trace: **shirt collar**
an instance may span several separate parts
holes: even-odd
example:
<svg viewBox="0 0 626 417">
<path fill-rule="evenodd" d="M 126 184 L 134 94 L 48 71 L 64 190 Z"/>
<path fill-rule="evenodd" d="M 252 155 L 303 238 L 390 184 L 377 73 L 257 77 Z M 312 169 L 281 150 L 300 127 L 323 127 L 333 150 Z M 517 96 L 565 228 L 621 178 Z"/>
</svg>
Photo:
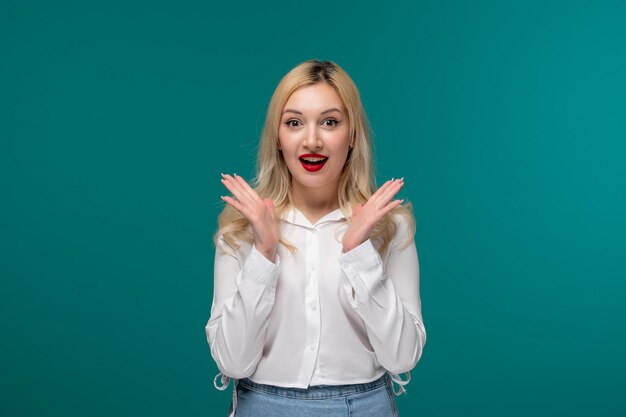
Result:
<svg viewBox="0 0 626 417">
<path fill-rule="evenodd" d="M 289 208 L 285 210 L 281 217 L 283 220 L 293 224 L 303 226 L 309 228 L 314 228 L 324 223 L 346 219 L 340 208 L 330 212 L 318 220 L 315 224 L 311 224 L 311 222 L 305 217 L 303 213 L 294 206 L 290 206 Z"/>
</svg>

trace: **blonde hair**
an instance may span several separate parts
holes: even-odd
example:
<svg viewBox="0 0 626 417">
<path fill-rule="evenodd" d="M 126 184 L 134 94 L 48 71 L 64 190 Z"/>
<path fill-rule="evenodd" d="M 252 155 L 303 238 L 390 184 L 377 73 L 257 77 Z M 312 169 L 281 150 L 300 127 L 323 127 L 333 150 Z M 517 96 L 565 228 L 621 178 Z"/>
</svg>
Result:
<svg viewBox="0 0 626 417">
<path fill-rule="evenodd" d="M 333 87 L 341 99 L 347 111 L 353 145 L 339 180 L 338 193 L 338 203 L 341 211 L 349 223 L 352 218 L 352 208 L 358 204 L 364 204 L 376 189 L 373 165 L 370 127 L 356 85 L 347 73 L 338 65 L 330 61 L 309 60 L 296 66 L 282 78 L 275 90 L 269 104 L 258 150 L 256 170 L 257 174 L 251 185 L 261 198 L 271 198 L 275 207 L 275 215 L 277 219 L 292 205 L 291 184 L 291 174 L 278 147 L 279 139 L 278 135 L 281 114 L 288 99 L 295 90 L 301 87 L 324 82 Z M 218 219 L 218 229 L 213 239 L 217 246 L 221 236 L 229 246 L 235 249 L 239 248 L 239 241 L 253 242 L 254 238 L 248 221 L 239 211 L 226 204 Z M 401 215 L 408 221 L 411 229 L 411 240 L 415 230 L 415 222 L 410 203 L 394 208 L 378 223 L 372 233 L 371 240 L 377 242 L 377 249 L 382 256 L 396 232 L 397 226 L 393 215 Z M 281 237 L 279 241 L 291 251 L 295 249 L 290 243 Z"/>
</svg>

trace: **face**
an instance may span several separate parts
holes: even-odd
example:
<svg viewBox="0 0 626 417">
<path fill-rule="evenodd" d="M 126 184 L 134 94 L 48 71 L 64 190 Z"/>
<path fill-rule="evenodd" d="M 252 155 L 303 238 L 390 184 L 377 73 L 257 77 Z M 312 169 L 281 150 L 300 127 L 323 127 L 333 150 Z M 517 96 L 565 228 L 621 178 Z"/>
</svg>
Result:
<svg viewBox="0 0 626 417">
<path fill-rule="evenodd" d="M 293 187 L 301 186 L 307 188 L 327 187 L 332 191 L 336 187 L 342 170 L 345 164 L 351 143 L 349 121 L 341 99 L 333 87 L 323 82 L 301 87 L 294 91 L 286 103 L 281 116 L 279 132 L 279 148 L 292 175 Z"/>
</svg>

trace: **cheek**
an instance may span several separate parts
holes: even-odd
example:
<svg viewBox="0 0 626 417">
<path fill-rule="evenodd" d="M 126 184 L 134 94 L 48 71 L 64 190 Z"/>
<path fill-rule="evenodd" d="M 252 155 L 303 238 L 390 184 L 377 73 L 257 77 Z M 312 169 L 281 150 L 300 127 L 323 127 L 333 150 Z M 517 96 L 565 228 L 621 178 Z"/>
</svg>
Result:
<svg viewBox="0 0 626 417">
<path fill-rule="evenodd" d="M 279 131 L 278 140 L 278 146 L 280 150 L 285 151 L 288 149 L 288 143 L 289 143 L 286 139 L 285 135 L 280 132 Z"/>
<path fill-rule="evenodd" d="M 334 144 L 335 152 L 341 153 L 343 152 L 347 152 L 351 141 L 350 138 L 350 133 L 348 129 L 343 129 L 345 130 L 332 132 L 331 136 L 329 136 L 329 140 Z"/>
<path fill-rule="evenodd" d="M 295 132 L 290 132 L 289 130 L 280 128 L 278 133 L 279 141 L 279 143 L 283 150 L 292 148 L 297 139 L 294 133 Z"/>
</svg>

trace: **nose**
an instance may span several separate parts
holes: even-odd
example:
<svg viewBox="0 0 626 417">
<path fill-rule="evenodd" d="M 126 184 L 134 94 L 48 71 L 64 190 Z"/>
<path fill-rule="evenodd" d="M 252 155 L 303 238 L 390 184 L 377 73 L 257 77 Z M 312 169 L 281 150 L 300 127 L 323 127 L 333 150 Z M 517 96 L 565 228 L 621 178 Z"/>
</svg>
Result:
<svg viewBox="0 0 626 417">
<path fill-rule="evenodd" d="M 306 137 L 304 141 L 304 146 L 310 149 L 318 149 L 322 147 L 322 142 L 317 130 L 314 126 L 307 132 Z"/>
</svg>

